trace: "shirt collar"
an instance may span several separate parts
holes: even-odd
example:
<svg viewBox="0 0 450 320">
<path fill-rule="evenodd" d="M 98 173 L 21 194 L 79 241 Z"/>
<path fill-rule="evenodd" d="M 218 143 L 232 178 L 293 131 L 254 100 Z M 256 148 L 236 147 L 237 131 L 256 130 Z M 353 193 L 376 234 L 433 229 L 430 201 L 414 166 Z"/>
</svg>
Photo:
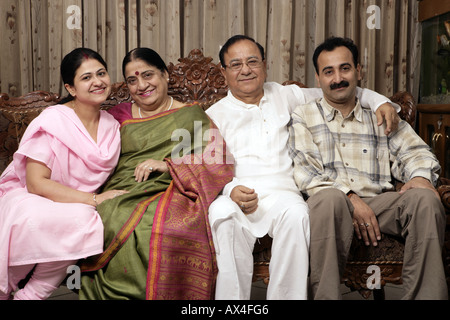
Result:
<svg viewBox="0 0 450 320">
<path fill-rule="evenodd" d="M 231 90 L 228 90 L 228 92 L 227 96 L 233 104 L 238 105 L 236 106 L 241 106 L 245 108 L 250 109 L 254 107 L 259 107 L 258 105 L 252 104 L 247 104 L 244 102 L 238 99 L 232 94 Z M 260 101 L 260 105 L 265 101 L 267 100 L 266 91 L 265 89 L 264 91 L 264 95 L 261 99 Z"/>
<path fill-rule="evenodd" d="M 321 98 L 319 101 L 324 110 L 325 117 L 328 122 L 329 122 L 335 119 L 335 117 L 340 111 L 333 107 L 327 102 L 325 98 Z M 355 108 L 349 113 L 348 117 L 354 116 L 354 117 L 357 121 L 362 122 L 362 108 L 360 104 L 360 102 L 358 98 L 356 98 L 356 103 Z"/>
</svg>

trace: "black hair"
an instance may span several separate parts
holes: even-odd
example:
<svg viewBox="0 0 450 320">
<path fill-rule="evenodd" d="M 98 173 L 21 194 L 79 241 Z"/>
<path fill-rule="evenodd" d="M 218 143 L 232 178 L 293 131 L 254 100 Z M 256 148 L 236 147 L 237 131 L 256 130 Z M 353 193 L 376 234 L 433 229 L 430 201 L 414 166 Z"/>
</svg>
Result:
<svg viewBox="0 0 450 320">
<path fill-rule="evenodd" d="M 322 51 L 333 51 L 335 48 L 344 46 L 350 50 L 353 56 L 354 67 L 357 67 L 358 63 L 359 56 L 359 52 L 357 47 L 352 40 L 348 38 L 334 37 L 330 37 L 321 44 L 316 48 L 313 57 L 313 61 L 315 69 L 317 74 L 319 74 L 318 65 L 318 57 Z"/>
<path fill-rule="evenodd" d="M 225 44 L 222 47 L 219 53 L 219 57 L 221 65 L 225 68 L 226 67 L 225 63 L 224 58 L 225 53 L 227 53 L 230 46 L 231 46 L 237 42 L 244 40 L 248 40 L 256 44 L 261 54 L 262 59 L 263 61 L 265 60 L 265 56 L 264 49 L 259 43 L 252 38 L 248 36 L 244 35 L 235 35 L 227 40 Z"/>
<path fill-rule="evenodd" d="M 65 56 L 61 62 L 60 71 L 63 83 L 68 85 L 73 86 L 76 73 L 78 69 L 84 61 L 84 60 L 92 58 L 100 62 L 105 68 L 107 71 L 107 65 L 103 58 L 95 51 L 88 48 L 76 48 Z M 74 100 L 74 97 L 69 94 L 58 103 L 62 104 Z"/>
<path fill-rule="evenodd" d="M 125 79 L 125 71 L 126 65 L 132 61 L 136 60 L 140 60 L 145 62 L 149 65 L 153 66 L 160 70 L 163 74 L 166 70 L 169 73 L 168 67 L 160 56 L 157 52 L 149 48 L 136 48 L 127 53 L 123 60 L 122 65 L 122 72 Z"/>
</svg>

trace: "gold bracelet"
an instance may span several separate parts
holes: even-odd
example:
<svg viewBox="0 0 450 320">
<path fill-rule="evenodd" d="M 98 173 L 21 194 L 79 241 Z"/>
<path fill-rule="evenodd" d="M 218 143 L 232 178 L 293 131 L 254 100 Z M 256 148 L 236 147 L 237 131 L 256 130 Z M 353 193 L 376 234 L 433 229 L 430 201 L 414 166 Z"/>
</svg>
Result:
<svg viewBox="0 0 450 320">
<path fill-rule="evenodd" d="M 95 206 L 99 206 L 98 205 L 96 198 L 96 193 L 93 193 L 93 201 L 95 202 Z"/>
</svg>

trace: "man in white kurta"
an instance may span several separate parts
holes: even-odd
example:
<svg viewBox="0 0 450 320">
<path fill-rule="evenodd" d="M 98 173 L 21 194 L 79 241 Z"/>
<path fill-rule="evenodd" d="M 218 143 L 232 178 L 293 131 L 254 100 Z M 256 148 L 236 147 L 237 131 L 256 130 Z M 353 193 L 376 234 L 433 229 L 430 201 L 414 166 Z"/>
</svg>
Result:
<svg viewBox="0 0 450 320">
<path fill-rule="evenodd" d="M 307 299 L 307 288 L 309 237 L 309 224 L 308 207 L 297 189 L 293 176 L 293 164 L 288 152 L 287 144 L 289 136 L 287 126 L 290 121 L 290 114 L 295 107 L 322 95 L 321 89 L 303 89 L 295 85 L 283 86 L 276 83 L 265 83 L 265 66 L 263 50 L 251 39 L 236 35 L 223 46 L 221 53 L 221 61 L 224 68 L 223 72 L 230 90 L 227 96 L 209 108 L 206 112 L 218 127 L 235 159 L 235 177 L 224 189 L 222 193 L 210 206 L 209 215 L 217 257 L 218 273 L 216 288 L 216 299 L 250 299 L 253 269 L 253 249 L 256 239 L 268 234 L 273 238 L 272 255 L 269 269 L 270 281 L 267 293 L 267 299 Z M 363 102 L 375 108 L 390 100 L 369 90 L 359 90 L 359 95 Z M 246 202 L 248 196 L 238 189 L 242 187 L 256 197 L 257 206 L 253 206 L 254 200 Z M 248 210 L 251 205 L 257 209 Z"/>
</svg>

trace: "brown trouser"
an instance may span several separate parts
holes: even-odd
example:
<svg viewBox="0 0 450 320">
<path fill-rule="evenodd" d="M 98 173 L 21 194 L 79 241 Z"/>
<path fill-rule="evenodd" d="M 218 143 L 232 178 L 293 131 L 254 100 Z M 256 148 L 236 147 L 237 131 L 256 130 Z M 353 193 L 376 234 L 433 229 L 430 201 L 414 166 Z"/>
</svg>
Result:
<svg viewBox="0 0 450 320">
<path fill-rule="evenodd" d="M 362 198 L 375 213 L 382 233 L 399 236 L 405 238 L 405 244 L 402 276 L 404 292 L 404 299 L 447 299 L 448 294 L 442 258 L 442 250 L 444 239 L 446 220 L 445 212 L 441 202 L 434 193 L 426 189 L 412 189 L 401 195 L 396 192 L 387 192 L 371 198 Z M 314 299 L 341 299 L 340 282 L 346 263 L 354 232 L 353 221 L 352 217 L 354 208 L 346 195 L 339 190 L 331 188 L 320 191 L 307 201 L 310 208 L 311 239 L 310 250 L 310 283 Z"/>
</svg>

